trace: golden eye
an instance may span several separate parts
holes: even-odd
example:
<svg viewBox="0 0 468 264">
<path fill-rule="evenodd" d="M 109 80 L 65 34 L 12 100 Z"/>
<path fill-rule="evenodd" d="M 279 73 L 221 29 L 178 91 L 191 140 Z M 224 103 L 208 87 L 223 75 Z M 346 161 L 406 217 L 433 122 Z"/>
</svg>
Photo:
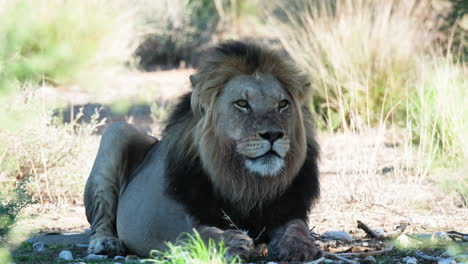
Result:
<svg viewBox="0 0 468 264">
<path fill-rule="evenodd" d="M 237 107 L 244 108 L 248 108 L 249 105 L 247 101 L 245 100 L 239 100 L 234 103 Z"/>
<path fill-rule="evenodd" d="M 287 107 L 289 103 L 288 100 L 281 100 L 278 105 L 280 109 L 283 109 Z"/>
</svg>

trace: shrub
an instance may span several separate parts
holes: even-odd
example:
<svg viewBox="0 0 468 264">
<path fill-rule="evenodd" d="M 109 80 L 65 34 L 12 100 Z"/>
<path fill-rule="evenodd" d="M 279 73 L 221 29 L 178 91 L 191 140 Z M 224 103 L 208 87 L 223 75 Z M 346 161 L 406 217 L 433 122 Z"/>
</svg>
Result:
<svg viewBox="0 0 468 264">
<path fill-rule="evenodd" d="M 16 187 L 14 188 L 13 195 L 9 200 L 5 201 L 3 196 L 6 194 L 0 192 L 0 237 L 3 237 L 8 234 L 8 233 L 15 224 L 17 220 L 18 215 L 23 208 L 32 203 L 32 199 L 29 192 L 26 187 L 27 179 L 17 183 Z"/>
<path fill-rule="evenodd" d="M 140 0 L 139 4 L 145 8 L 139 11 L 141 16 L 139 24 L 143 27 L 147 29 L 143 42 L 136 51 L 136 55 L 139 59 L 140 66 L 145 69 L 157 66 L 178 66 L 183 62 L 190 64 L 194 63 L 198 53 L 203 49 L 210 40 L 216 29 L 219 18 L 213 0 L 203 0 L 199 1 L 191 0 L 174 0 L 148 1 Z"/>
<path fill-rule="evenodd" d="M 399 127 L 408 132 L 408 136 L 412 142 L 419 146 L 419 154 L 424 157 L 426 168 L 435 159 L 441 158 L 454 161 L 451 165 L 462 162 L 466 154 L 467 143 L 465 138 L 467 108 L 466 101 L 466 71 L 463 64 L 454 56 L 441 56 L 436 41 L 441 22 L 438 18 L 438 13 L 425 1 L 401 1 L 397 0 L 385 1 L 296 1 L 294 5 L 284 5 L 273 21 L 279 38 L 290 56 L 304 69 L 312 81 L 313 91 L 311 107 L 317 117 L 320 126 L 331 131 L 342 130 L 360 131 L 369 127 Z"/>
<path fill-rule="evenodd" d="M 114 54 L 114 59 L 120 59 L 125 56 L 122 51 L 126 48 L 114 44 L 112 48 L 108 46 L 102 49 L 103 44 L 109 45 L 105 42 L 106 38 L 120 29 L 118 22 L 121 16 L 118 12 L 117 5 L 94 0 L 70 1 L 48 0 L 44 1 L 22 0 L 0 2 L 0 90 L 12 81 L 27 82 L 38 84 L 42 79 L 53 83 L 58 82 L 68 81 L 75 77 L 83 65 L 88 64 L 96 58 L 99 51 L 109 53 L 117 47 L 120 58 L 116 58 Z M 121 39 L 122 44 L 129 44 Z"/>
<path fill-rule="evenodd" d="M 387 1 L 299 1 L 303 5 L 292 9 L 285 7 L 285 22 L 280 22 L 279 37 L 288 52 L 307 72 L 313 82 L 313 109 L 323 120 L 322 125 L 331 129 L 344 128 L 359 128 L 365 125 L 375 125 L 389 113 L 403 122 L 405 109 L 394 109 L 405 95 L 407 84 L 414 80 L 418 56 L 428 48 L 431 38 L 416 18 L 416 12 L 411 12 L 413 7 L 409 1 Z M 300 15 L 294 14 L 299 11 Z"/>
</svg>

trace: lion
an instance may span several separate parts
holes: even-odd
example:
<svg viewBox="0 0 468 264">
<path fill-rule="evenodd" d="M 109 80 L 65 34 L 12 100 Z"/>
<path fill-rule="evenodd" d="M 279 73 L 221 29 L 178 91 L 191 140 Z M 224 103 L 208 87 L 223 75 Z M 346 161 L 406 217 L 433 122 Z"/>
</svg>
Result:
<svg viewBox="0 0 468 264">
<path fill-rule="evenodd" d="M 229 255 L 247 258 L 255 252 L 255 245 L 268 243 L 268 254 L 284 261 L 309 261 L 322 255 L 310 236 L 307 222 L 309 210 L 320 194 L 318 165 L 319 147 L 314 135 L 312 118 L 307 106 L 310 84 L 304 74 L 288 58 L 259 44 L 227 40 L 208 50 L 197 73 L 190 77 L 192 91 L 182 96 L 170 114 L 160 140 L 147 135 L 126 123 L 114 123 L 104 131 L 92 170 L 86 184 L 84 198 L 87 218 L 91 226 L 89 253 L 115 255 L 131 253 L 147 257 L 151 249 L 164 250 L 167 242 L 177 241 L 181 234 L 197 231 L 204 240 L 224 241 Z"/>
</svg>

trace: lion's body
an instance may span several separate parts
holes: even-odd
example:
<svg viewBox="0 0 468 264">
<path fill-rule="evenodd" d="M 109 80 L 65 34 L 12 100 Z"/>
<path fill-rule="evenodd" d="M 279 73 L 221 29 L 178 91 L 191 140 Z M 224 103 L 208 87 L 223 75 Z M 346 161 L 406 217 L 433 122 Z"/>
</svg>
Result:
<svg viewBox="0 0 468 264">
<path fill-rule="evenodd" d="M 308 236 L 307 215 L 313 202 L 319 196 L 319 187 L 317 163 L 318 147 L 313 135 L 311 118 L 303 103 L 306 91 L 304 80 L 293 66 L 284 62 L 277 54 L 254 45 L 248 45 L 237 42 L 230 42 L 216 47 L 200 71 L 191 80 L 194 91 L 182 97 L 169 117 L 162 139 L 158 141 L 137 131 L 129 125 L 120 123 L 110 127 L 103 136 L 98 154 L 85 191 L 85 202 L 87 214 L 93 231 L 89 253 L 123 254 L 124 249 L 140 255 L 147 255 L 151 249 L 163 249 L 166 241 L 175 241 L 182 233 L 197 229 L 204 238 L 225 239 L 232 254 L 244 256 L 251 250 L 253 243 L 270 243 L 270 252 L 283 259 L 309 260 L 318 254 Z M 236 228 L 248 231 L 248 235 L 232 230 L 234 224 Z"/>
</svg>

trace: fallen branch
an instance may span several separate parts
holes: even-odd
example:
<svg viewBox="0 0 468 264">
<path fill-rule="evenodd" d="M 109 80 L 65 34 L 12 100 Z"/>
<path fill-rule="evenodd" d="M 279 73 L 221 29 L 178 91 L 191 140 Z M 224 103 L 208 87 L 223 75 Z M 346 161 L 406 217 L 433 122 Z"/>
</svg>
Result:
<svg viewBox="0 0 468 264">
<path fill-rule="evenodd" d="M 322 257 L 314 261 L 306 263 L 304 264 L 319 264 L 326 260 L 326 258 L 324 257 Z"/>
<path fill-rule="evenodd" d="M 454 240 L 459 239 L 463 241 L 461 242 L 468 242 L 468 234 L 463 233 L 455 231 L 447 231 L 446 233 Z"/>
<path fill-rule="evenodd" d="M 390 252 L 394 250 L 394 247 L 392 246 L 389 247 L 382 250 L 374 251 L 363 252 L 347 253 L 335 253 L 335 255 L 339 255 L 340 256 L 350 258 L 364 258 L 370 256 L 376 256 L 385 254 Z"/>
<path fill-rule="evenodd" d="M 387 232 L 379 233 L 372 229 L 362 222 L 358 220 L 358 222 L 357 220 L 358 225 L 357 227 L 363 230 L 367 234 L 371 237 L 379 240 L 396 238 L 397 237 L 403 233 L 407 226 L 406 224 L 401 224 L 395 228 L 395 230 L 391 232 Z"/>
<path fill-rule="evenodd" d="M 416 251 L 415 254 L 415 256 L 424 260 L 430 261 L 433 262 L 438 262 L 444 260 L 444 258 L 430 256 L 423 253 L 419 251 Z"/>
<path fill-rule="evenodd" d="M 354 260 L 350 260 L 344 257 L 337 254 L 329 253 L 327 253 L 326 256 L 327 257 L 334 259 L 340 260 L 346 263 L 351 264 L 359 264 L 359 262 Z"/>
</svg>

